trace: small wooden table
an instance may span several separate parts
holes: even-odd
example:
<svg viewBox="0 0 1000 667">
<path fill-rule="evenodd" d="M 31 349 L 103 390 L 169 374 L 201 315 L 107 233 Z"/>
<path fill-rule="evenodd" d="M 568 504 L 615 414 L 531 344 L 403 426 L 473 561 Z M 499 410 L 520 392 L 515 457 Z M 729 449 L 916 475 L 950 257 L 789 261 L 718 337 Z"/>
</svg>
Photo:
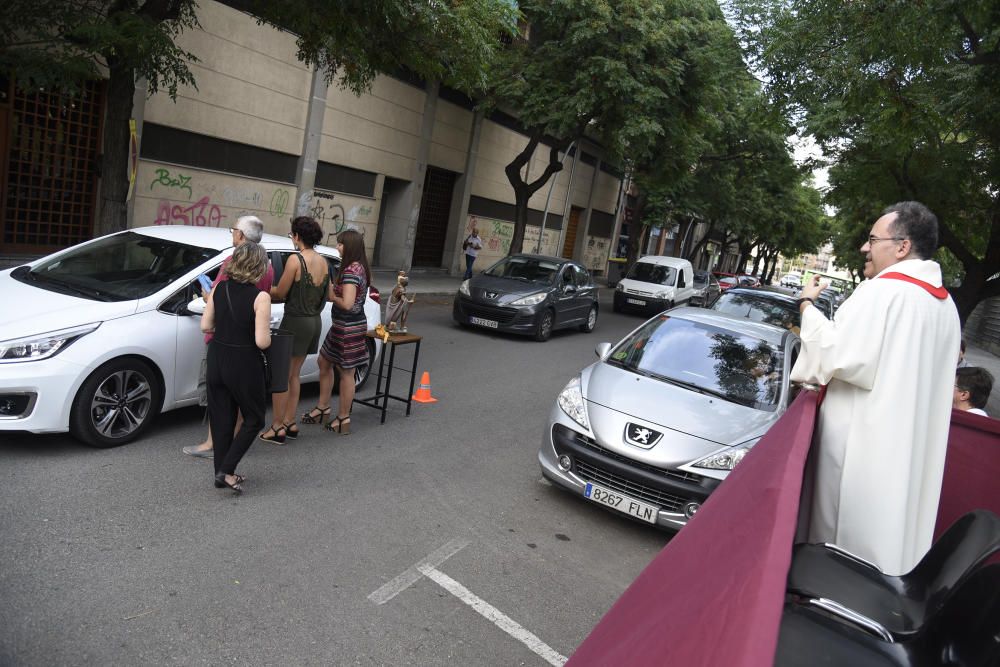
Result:
<svg viewBox="0 0 1000 667">
<path fill-rule="evenodd" d="M 391 333 L 383 348 L 379 364 L 376 391 L 374 395 L 364 398 L 355 398 L 354 403 L 381 410 L 381 418 L 380 423 L 384 424 L 386 417 L 387 407 L 389 398 L 406 404 L 406 416 L 410 414 L 421 341 L 423 337 L 407 333 Z M 405 397 L 392 394 L 390 389 L 395 361 L 396 347 L 410 344 L 415 344 L 412 362 L 412 366 L 408 369 L 400 366 L 399 370 L 410 374 L 409 390 Z M 382 340 L 373 330 L 367 332 L 366 336 L 373 339 Z M 385 368 L 387 347 L 389 356 L 388 369 Z M 383 378 L 386 384 L 383 389 Z"/>
</svg>

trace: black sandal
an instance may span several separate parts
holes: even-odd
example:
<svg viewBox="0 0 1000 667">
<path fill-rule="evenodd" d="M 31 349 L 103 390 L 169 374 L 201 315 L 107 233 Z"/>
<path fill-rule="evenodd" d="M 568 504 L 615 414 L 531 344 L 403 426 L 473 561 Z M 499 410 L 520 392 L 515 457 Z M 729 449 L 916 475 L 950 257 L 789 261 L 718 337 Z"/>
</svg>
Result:
<svg viewBox="0 0 1000 667">
<path fill-rule="evenodd" d="M 296 439 L 299 435 L 299 430 L 295 421 L 291 423 L 285 423 L 284 427 L 286 431 L 286 436 L 290 439 Z"/>
<path fill-rule="evenodd" d="M 338 416 L 323 427 L 329 431 L 337 433 L 341 435 L 350 435 L 350 415 L 343 417 Z"/>
<path fill-rule="evenodd" d="M 286 440 L 287 428 L 283 425 L 276 428 L 273 425 L 263 433 L 259 434 L 258 438 L 263 441 L 279 445 L 284 445 Z M 268 433 L 273 433 L 269 438 L 267 435 Z"/>
<path fill-rule="evenodd" d="M 326 419 L 331 415 L 331 407 L 322 408 L 317 405 L 308 412 L 302 415 L 299 419 L 305 424 L 317 424 L 322 425 Z"/>
<path fill-rule="evenodd" d="M 215 479 L 215 486 L 218 488 L 225 488 L 227 487 L 231 489 L 238 495 L 242 493 L 242 487 L 241 485 L 244 480 L 241 476 L 233 474 L 237 481 L 231 485 L 226 479 L 226 473 L 219 473 Z"/>
</svg>

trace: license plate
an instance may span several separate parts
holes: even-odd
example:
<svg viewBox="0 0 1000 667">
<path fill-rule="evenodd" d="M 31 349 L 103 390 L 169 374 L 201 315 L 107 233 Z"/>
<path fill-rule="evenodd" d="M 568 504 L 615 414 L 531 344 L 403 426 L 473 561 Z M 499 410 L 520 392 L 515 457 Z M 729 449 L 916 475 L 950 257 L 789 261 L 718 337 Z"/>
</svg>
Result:
<svg viewBox="0 0 1000 667">
<path fill-rule="evenodd" d="M 658 507 L 637 500 L 588 482 L 583 493 L 586 498 L 642 520 L 651 523 L 656 523 Z"/>
<path fill-rule="evenodd" d="M 628 298 L 627 303 L 641 306 L 645 306 L 646 302 L 642 300 L 632 298 Z"/>
<path fill-rule="evenodd" d="M 498 323 L 497 321 L 470 316 L 470 323 L 474 325 L 482 326 L 492 328 L 498 328 Z"/>
</svg>

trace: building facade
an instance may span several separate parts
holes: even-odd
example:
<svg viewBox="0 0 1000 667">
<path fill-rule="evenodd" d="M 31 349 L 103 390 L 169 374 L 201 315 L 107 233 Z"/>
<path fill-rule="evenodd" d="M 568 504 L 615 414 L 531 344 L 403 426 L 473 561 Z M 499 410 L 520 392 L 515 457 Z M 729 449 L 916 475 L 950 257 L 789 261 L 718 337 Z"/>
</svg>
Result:
<svg viewBox="0 0 1000 667">
<path fill-rule="evenodd" d="M 129 226 L 177 224 L 228 227 L 242 214 L 259 215 L 269 233 L 284 234 L 293 215 L 310 214 L 320 222 L 327 238 L 350 226 L 363 232 L 371 261 L 385 268 L 427 267 L 457 273 L 464 270 L 461 243 L 475 222 L 485 243 L 478 268 L 508 253 L 513 230 L 514 198 L 504 168 L 528 142 L 515 119 L 500 112 L 484 116 L 465 96 L 430 83 L 380 75 L 362 97 L 325 83 L 322 75 L 298 62 L 294 35 L 258 24 L 252 16 L 214 0 L 205 0 L 197 9 L 201 28 L 184 32 L 177 41 L 200 60 L 190 65 L 198 86 L 180 88 L 175 101 L 162 92 L 148 98 L 138 90 L 135 107 L 137 161 L 129 208 Z M 0 101 L 0 158 L 5 186 L 0 223 L 0 256 L 39 255 L 93 237 L 103 112 L 102 85 L 97 81 L 81 101 L 20 95 L 4 80 L 5 95 Z M 523 250 L 576 258 L 598 273 L 606 269 L 620 186 L 620 176 L 601 160 L 599 147 L 585 143 L 567 155 L 564 170 L 532 197 Z M 541 144 L 526 169 L 529 178 L 545 169 L 550 147 Z"/>
</svg>

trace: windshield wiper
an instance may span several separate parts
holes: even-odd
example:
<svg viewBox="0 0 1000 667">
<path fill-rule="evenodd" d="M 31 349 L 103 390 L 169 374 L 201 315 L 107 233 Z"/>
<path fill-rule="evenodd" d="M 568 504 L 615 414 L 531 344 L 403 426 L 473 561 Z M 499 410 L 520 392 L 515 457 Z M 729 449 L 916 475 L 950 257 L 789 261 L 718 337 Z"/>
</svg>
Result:
<svg viewBox="0 0 1000 667">
<path fill-rule="evenodd" d="M 97 289 L 85 287 L 65 282 L 44 274 L 29 272 L 29 274 L 35 281 L 49 284 L 71 294 L 80 295 L 107 302 L 113 300 L 112 296 L 107 293 Z"/>
<path fill-rule="evenodd" d="M 755 402 L 736 396 L 712 389 L 687 381 L 676 378 L 651 374 L 656 378 L 674 385 L 682 387 L 701 394 L 713 396 L 732 402 L 751 407 L 753 406 Z"/>
</svg>

